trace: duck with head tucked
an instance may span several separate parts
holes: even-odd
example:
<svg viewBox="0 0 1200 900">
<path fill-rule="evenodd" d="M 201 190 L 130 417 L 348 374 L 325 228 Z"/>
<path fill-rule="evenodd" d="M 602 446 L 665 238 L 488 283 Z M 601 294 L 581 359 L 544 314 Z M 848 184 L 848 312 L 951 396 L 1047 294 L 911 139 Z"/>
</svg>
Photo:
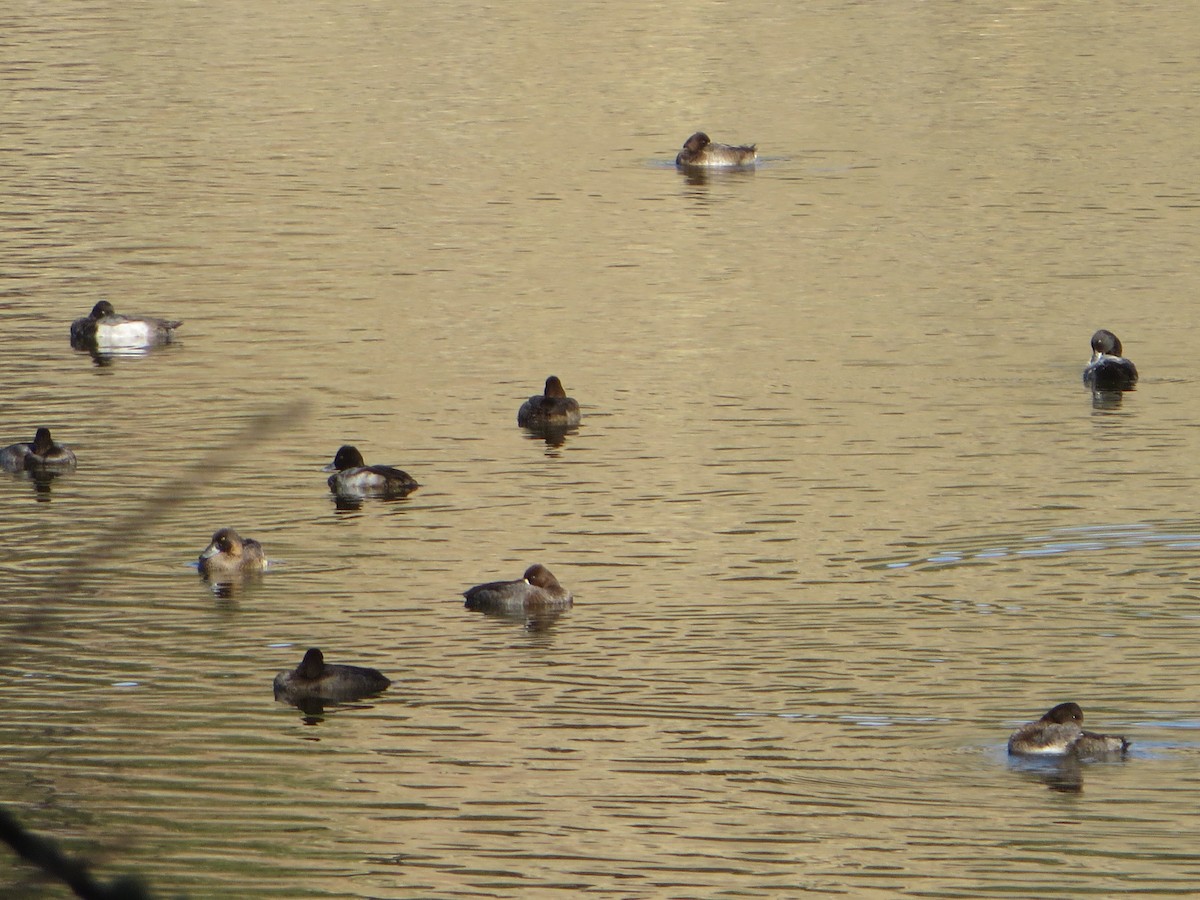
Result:
<svg viewBox="0 0 1200 900">
<path fill-rule="evenodd" d="M 1091 337 L 1092 358 L 1083 373 L 1083 381 L 1091 390 L 1101 392 L 1115 392 L 1132 390 L 1138 381 L 1138 372 L 1132 361 L 1122 356 L 1123 349 L 1121 342 L 1113 332 L 1101 328 Z"/>
<path fill-rule="evenodd" d="M 1123 755 L 1130 745 L 1124 737 L 1098 734 L 1086 731 L 1082 728 L 1083 714 L 1081 708 L 1075 702 L 1065 702 L 1054 706 L 1038 720 L 1022 726 L 1011 735 L 1008 744 L 1008 754 L 1016 756 L 1044 756 L 1057 757 L 1072 756 L 1079 759 L 1098 759 Z"/>
<path fill-rule="evenodd" d="M 128 317 L 116 313 L 112 304 L 105 299 L 95 304 L 89 316 L 75 320 L 70 327 L 71 346 L 77 349 L 105 351 L 138 350 L 172 342 L 175 329 L 182 325 L 182 321 L 173 321 L 149 317 Z"/>
<path fill-rule="evenodd" d="M 256 540 L 242 537 L 232 528 L 225 527 L 215 532 L 209 545 L 200 555 L 198 562 L 201 575 L 210 578 L 219 578 L 225 576 L 236 576 L 261 572 L 268 564 L 261 544 Z"/>
<path fill-rule="evenodd" d="M 325 663 L 322 651 L 318 648 L 309 648 L 296 670 L 280 673 L 275 677 L 273 685 L 275 699 L 295 703 L 306 700 L 353 701 L 381 692 L 390 686 L 391 681 L 375 669 L 350 665 Z"/>
<path fill-rule="evenodd" d="M 685 168 L 744 168 L 753 167 L 758 159 L 756 145 L 729 145 L 712 142 L 705 132 L 696 132 L 688 138 L 677 155 L 675 162 L 677 166 Z"/>
<path fill-rule="evenodd" d="M 485 612 L 511 613 L 568 608 L 573 602 L 571 593 L 564 588 L 547 568 L 535 563 L 526 569 L 521 579 L 510 581 L 485 583 L 471 588 L 464 593 L 466 609 Z"/>
<path fill-rule="evenodd" d="M 580 423 L 581 415 L 579 405 L 575 399 L 568 397 L 559 378 L 552 375 L 546 379 L 543 395 L 532 395 L 519 409 L 517 419 L 519 426 L 532 430 L 563 429 L 573 428 Z"/>
<path fill-rule="evenodd" d="M 338 449 L 332 462 L 324 467 L 324 471 L 335 472 L 328 479 L 329 490 L 339 496 L 352 498 L 365 497 L 396 498 L 405 496 L 418 488 L 418 483 L 407 473 L 394 467 L 383 465 L 367 465 L 358 449 L 350 445 L 344 445 Z"/>
<path fill-rule="evenodd" d="M 77 464 L 76 456 L 70 448 L 54 441 L 48 428 L 43 427 L 37 429 L 34 439 L 31 443 L 16 443 L 0 449 L 0 468 L 10 472 L 30 471 L 36 473 L 57 473 L 73 471 Z"/>
</svg>

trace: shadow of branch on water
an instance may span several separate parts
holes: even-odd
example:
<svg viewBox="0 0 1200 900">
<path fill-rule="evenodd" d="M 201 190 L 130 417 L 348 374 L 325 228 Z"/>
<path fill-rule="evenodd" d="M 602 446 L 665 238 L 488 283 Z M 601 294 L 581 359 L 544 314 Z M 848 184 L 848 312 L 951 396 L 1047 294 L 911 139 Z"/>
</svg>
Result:
<svg viewBox="0 0 1200 900">
<path fill-rule="evenodd" d="M 95 560 L 109 560 L 124 547 L 137 544 L 133 539 L 149 532 L 171 511 L 195 499 L 203 487 L 232 465 L 242 455 L 230 452 L 235 448 L 242 450 L 260 443 L 278 434 L 308 414 L 308 404 L 294 402 L 275 412 L 263 413 L 253 417 L 226 442 L 187 467 L 180 475 L 169 479 L 136 504 L 133 510 L 93 541 L 77 551 L 63 571 L 48 578 L 42 590 L 43 602 L 16 627 L 9 646 L 0 646 L 0 662 L 11 655 L 22 637 L 43 631 L 52 626 L 56 611 L 53 598 L 68 595 L 78 590 L 86 577 L 96 569 Z M 151 900 L 153 895 L 140 876 L 121 876 L 106 884 L 91 876 L 87 864 L 63 852 L 52 838 L 37 835 L 23 826 L 11 810 L 0 808 L 0 840 L 9 845 L 17 855 L 49 877 L 69 887 L 77 896 L 86 900 Z"/>
</svg>

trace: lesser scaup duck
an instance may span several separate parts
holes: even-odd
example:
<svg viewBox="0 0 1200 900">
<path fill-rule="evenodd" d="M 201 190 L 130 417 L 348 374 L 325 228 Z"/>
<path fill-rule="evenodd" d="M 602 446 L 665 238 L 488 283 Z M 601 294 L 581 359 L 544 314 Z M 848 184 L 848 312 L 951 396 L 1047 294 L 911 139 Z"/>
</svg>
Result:
<svg viewBox="0 0 1200 900">
<path fill-rule="evenodd" d="M 1122 344 L 1115 334 L 1105 328 L 1095 332 L 1091 339 L 1092 357 L 1083 374 L 1083 382 L 1094 391 L 1125 391 L 1132 390 L 1138 379 L 1138 373 L 1133 361 L 1122 357 Z"/>
<path fill-rule="evenodd" d="M 357 666 L 325 663 L 322 651 L 317 648 L 309 648 L 297 668 L 293 671 L 281 672 L 275 677 L 273 685 L 275 699 L 295 702 L 300 700 L 315 699 L 335 701 L 347 701 L 359 699 L 382 691 L 389 687 L 392 681 L 375 669 Z"/>
<path fill-rule="evenodd" d="M 749 167 L 755 165 L 757 158 L 756 145 L 743 145 L 735 146 L 712 142 L 707 134 L 697 131 L 686 140 L 675 161 L 676 165 L 682 167 Z"/>
<path fill-rule="evenodd" d="M 201 574 L 205 576 L 235 575 L 260 571 L 266 567 L 267 563 L 261 544 L 256 540 L 242 537 L 232 528 L 221 528 L 213 534 L 211 544 L 199 555 L 199 569 Z"/>
<path fill-rule="evenodd" d="M 0 449 L 0 468 L 10 472 L 19 472 L 27 470 L 35 472 L 60 472 L 73 471 L 77 463 L 76 457 L 71 448 L 53 441 L 49 428 L 42 427 L 37 429 L 34 440 L 29 443 L 16 443 Z"/>
<path fill-rule="evenodd" d="M 419 488 L 418 483 L 407 473 L 391 466 L 379 465 L 367 466 L 361 454 L 355 446 L 345 445 L 338 449 L 332 463 L 324 467 L 324 471 L 336 472 L 327 479 L 330 491 L 341 496 L 356 497 L 402 497 Z"/>
<path fill-rule="evenodd" d="M 68 472 L 76 469 L 77 461 L 75 453 L 68 447 L 54 441 L 48 428 L 38 428 L 29 452 L 24 461 L 25 468 L 32 472 Z"/>
<path fill-rule="evenodd" d="M 541 564 L 534 564 L 526 569 L 521 580 L 485 583 L 471 588 L 464 593 L 466 608 L 474 611 L 515 612 L 569 607 L 572 603 L 572 594 L 561 586 L 553 574 Z"/>
<path fill-rule="evenodd" d="M 93 308 L 89 316 L 75 320 L 70 327 L 71 345 L 78 349 L 119 350 L 133 350 L 171 342 L 174 330 L 182 325 L 182 321 L 171 321 L 148 317 L 128 317 L 117 314 L 109 300 L 100 300 Z"/>
<path fill-rule="evenodd" d="M 532 395 L 519 409 L 517 420 L 519 426 L 531 429 L 560 429 L 571 428 L 579 424 L 581 417 L 579 406 L 576 400 L 567 396 L 559 377 L 551 375 L 546 381 L 543 395 Z"/>
<path fill-rule="evenodd" d="M 1037 721 L 1024 725 L 1012 734 L 1008 743 L 1008 751 L 1011 755 L 1028 756 L 1073 756 L 1079 758 L 1093 758 L 1125 753 L 1130 744 L 1124 737 L 1091 733 L 1082 728 L 1083 714 L 1079 705 L 1073 702 L 1066 702 L 1054 706 Z"/>
</svg>

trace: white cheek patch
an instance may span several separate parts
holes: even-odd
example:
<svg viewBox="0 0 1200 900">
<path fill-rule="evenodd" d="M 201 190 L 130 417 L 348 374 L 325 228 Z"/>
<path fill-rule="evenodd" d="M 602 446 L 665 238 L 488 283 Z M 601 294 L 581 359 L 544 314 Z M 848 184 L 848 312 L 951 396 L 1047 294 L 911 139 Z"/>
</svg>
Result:
<svg viewBox="0 0 1200 900">
<path fill-rule="evenodd" d="M 152 327 L 144 322 L 131 321 L 112 325 L 101 324 L 97 327 L 96 340 L 99 348 L 125 348 L 144 347 L 150 345 L 154 339 Z"/>
</svg>

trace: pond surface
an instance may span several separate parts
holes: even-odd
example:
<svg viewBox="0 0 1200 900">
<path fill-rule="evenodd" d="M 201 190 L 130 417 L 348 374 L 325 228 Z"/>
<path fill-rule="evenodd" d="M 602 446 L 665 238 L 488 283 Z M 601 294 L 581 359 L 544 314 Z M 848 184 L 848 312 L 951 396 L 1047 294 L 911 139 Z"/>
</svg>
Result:
<svg viewBox="0 0 1200 900">
<path fill-rule="evenodd" d="M 1200 398 L 1190 334 L 1200 326 L 1200 163 L 1197 159 L 1200 11 L 1194 5 L 921 3 L 541 3 L 39 4 L 20 0 L 3 14 L 0 275 L 1 444 L 30 439 L 43 424 L 79 455 L 78 471 L 45 484 L 0 477 L 0 800 L 28 826 L 92 862 L 102 877 L 138 872 L 161 897 L 977 897 L 1187 894 L 1199 890 L 1200 610 Z M 1010 730 L 1065 699 L 1080 702 L 1090 727 L 1134 742 L 1126 761 L 1074 767 L 1011 765 L 1003 750 Z M 312 647 L 394 679 L 381 697 L 304 712 L 272 699 L 271 681 Z M 122 311 L 185 320 L 176 344 L 139 357 L 97 360 L 68 346 L 68 325 L 104 297 Z M 569 612 L 526 622 L 466 612 L 460 592 L 479 582 L 513 578 L 540 561 L 576 596 Z M 320 470 L 346 442 L 421 482 L 409 498 L 339 509 Z M 195 558 L 222 525 L 263 541 L 272 567 L 237 590 L 214 592 L 195 572 Z M 1136 392 L 1094 399 L 1079 381 L 1092 331 L 1112 328 L 1143 375 Z M 516 410 L 553 373 L 582 404 L 583 424 L 558 443 L 517 429 Z M 758 171 L 688 177 L 670 164 L 683 139 L 700 128 L 720 142 L 759 142 Z M 66 896 L 0 852 L 0 894 L 34 898 Z"/>
</svg>

